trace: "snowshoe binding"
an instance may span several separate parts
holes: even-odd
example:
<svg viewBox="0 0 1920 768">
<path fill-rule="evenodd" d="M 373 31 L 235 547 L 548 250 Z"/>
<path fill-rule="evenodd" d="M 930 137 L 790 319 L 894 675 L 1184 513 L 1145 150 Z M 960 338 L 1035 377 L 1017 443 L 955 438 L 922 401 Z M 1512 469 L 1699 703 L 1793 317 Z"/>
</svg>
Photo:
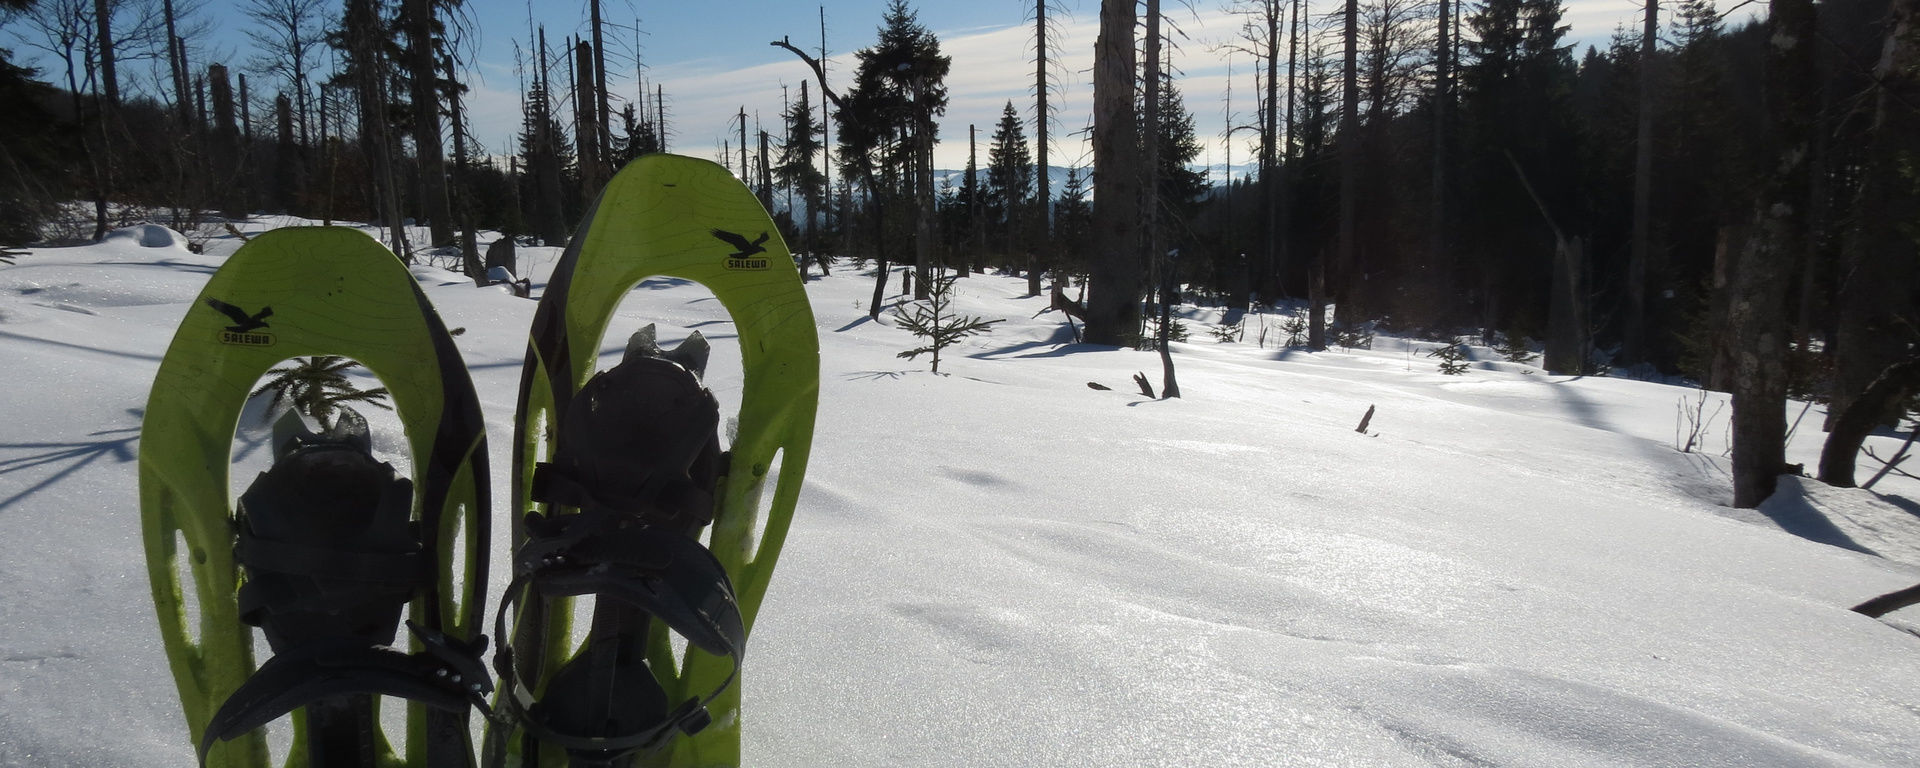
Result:
<svg viewBox="0 0 1920 768">
<path fill-rule="evenodd" d="M 434 554 L 423 546 L 411 518 L 413 484 L 373 457 L 366 421 L 349 409 L 341 409 L 335 422 L 319 434 L 308 431 L 298 415 L 288 413 L 274 426 L 274 466 L 258 476 L 238 501 L 236 558 L 247 577 L 238 594 L 241 621 L 261 629 L 274 655 L 224 702 L 209 722 L 198 749 L 202 762 L 215 740 L 231 740 L 303 707 L 307 764 L 316 767 L 374 766 L 386 747 L 366 724 L 375 719 L 375 695 L 400 697 L 453 713 L 475 705 L 485 711 L 492 680 L 482 659 L 486 638 L 468 644 L 408 622 L 408 628 L 425 650 L 410 654 L 392 648 L 404 609 L 417 594 L 434 587 Z"/>
<path fill-rule="evenodd" d="M 656 751 L 680 734 L 695 734 L 711 722 L 705 705 L 735 679 L 733 674 L 708 696 L 672 703 L 651 668 L 646 648 L 654 619 L 708 654 L 732 659 L 736 676 L 745 645 L 745 630 L 726 570 L 696 538 L 714 516 L 713 488 L 727 461 L 718 444 L 718 403 L 701 382 L 709 347 L 697 332 L 673 352 L 659 349 L 650 325 L 632 337 L 621 364 L 595 375 L 573 398 L 560 424 L 553 461 L 535 467 L 531 498 L 548 505 L 548 512 L 529 512 L 523 522 L 528 535 L 514 557 L 515 578 L 498 615 L 496 632 L 506 638 L 506 615 L 516 603 L 539 601 L 544 614 L 553 599 L 592 595 L 596 599 L 589 636 L 582 648 L 545 681 L 537 701 L 514 662 L 516 648 L 502 647 L 494 660 L 502 681 L 504 708 L 534 743 L 564 750 L 572 767 L 625 765 L 635 755 Z M 523 766 L 539 764 L 523 743 Z"/>
</svg>

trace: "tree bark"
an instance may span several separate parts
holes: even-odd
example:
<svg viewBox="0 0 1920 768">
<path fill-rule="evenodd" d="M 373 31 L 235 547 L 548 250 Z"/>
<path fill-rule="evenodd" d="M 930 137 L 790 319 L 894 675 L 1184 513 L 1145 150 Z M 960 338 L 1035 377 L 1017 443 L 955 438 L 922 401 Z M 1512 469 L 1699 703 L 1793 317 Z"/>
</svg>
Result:
<svg viewBox="0 0 1920 768">
<path fill-rule="evenodd" d="M 1139 222 L 1140 173 L 1137 166 L 1138 126 L 1136 117 L 1134 29 L 1137 17 L 1133 0 L 1102 0 L 1095 59 L 1093 150 L 1095 169 L 1095 188 L 1092 233 L 1094 249 L 1086 319 L 1086 340 L 1090 343 L 1120 346 L 1131 344 L 1138 334 L 1141 281 Z"/>
<path fill-rule="evenodd" d="M 1812 0 L 1772 0 L 1767 29 L 1769 33 L 1766 93 L 1777 144 L 1777 164 L 1758 201 L 1753 229 L 1739 257 L 1730 307 L 1730 325 L 1735 341 L 1734 362 L 1732 470 L 1735 508 L 1754 508 L 1774 492 L 1778 473 L 1784 472 L 1787 333 L 1786 299 L 1790 270 L 1808 248 L 1810 198 L 1807 165 L 1810 153 L 1816 76 L 1813 55 L 1817 16 Z"/>
<path fill-rule="evenodd" d="M 594 93 L 593 64 L 595 54 L 589 43 L 576 40 L 570 72 L 573 80 L 576 149 L 578 156 L 581 201 L 589 206 L 596 197 L 600 188 L 599 170 L 602 166 L 597 132 L 593 125 L 598 111 L 598 96 Z M 743 114 L 742 153 L 742 180 L 751 183 L 751 178 L 746 172 Z"/>
<path fill-rule="evenodd" d="M 1048 145 L 1049 137 L 1048 126 L 1050 114 L 1047 99 L 1049 87 L 1048 79 L 1047 20 L 1045 0 L 1036 0 L 1036 123 L 1037 187 L 1035 203 L 1038 207 L 1039 223 L 1039 254 L 1030 267 L 1028 278 L 1029 295 L 1038 296 L 1042 292 L 1041 274 L 1052 269 L 1055 261 L 1053 256 L 1056 246 L 1052 239 L 1052 213 Z"/>
<path fill-rule="evenodd" d="M 1658 0 L 1645 0 L 1640 59 L 1637 132 L 1633 197 L 1633 227 L 1626 280 L 1627 308 L 1623 318 L 1622 359 L 1628 365 L 1646 361 L 1646 274 L 1651 251 L 1651 216 L 1653 108 L 1653 76 Z"/>
<path fill-rule="evenodd" d="M 595 146 L 595 156 L 600 162 L 594 167 L 592 175 L 595 181 L 594 194 L 610 179 L 611 165 L 611 126 L 610 97 L 608 91 L 601 0 L 591 0 L 590 15 L 592 41 L 592 74 L 594 101 L 592 125 L 584 127 L 593 134 Z"/>
<path fill-rule="evenodd" d="M 1848 264 L 1838 303 L 1839 321 L 1830 421 L 1853 409 L 1848 406 L 1886 367 L 1906 357 L 1914 318 L 1913 289 L 1920 272 L 1920 246 L 1912 229 L 1920 217 L 1920 194 L 1916 194 L 1912 163 L 1920 154 L 1920 0 L 1893 0 L 1889 28 L 1875 71 L 1875 100 L 1862 186 L 1859 193 L 1857 223 L 1848 236 Z M 1875 423 L 1884 423 L 1899 414 L 1889 407 L 1875 415 Z"/>
<path fill-rule="evenodd" d="M 1853 487 L 1857 455 L 1864 440 L 1882 420 L 1882 414 L 1920 389 L 1920 358 L 1910 358 L 1886 368 L 1863 392 L 1849 398 L 1850 404 L 1833 423 L 1820 458 L 1818 479 L 1827 484 L 1838 487 Z"/>
<path fill-rule="evenodd" d="M 1447 170 L 1448 144 L 1447 133 L 1450 102 L 1451 13 L 1449 0 L 1440 0 L 1437 15 L 1438 38 L 1435 49 L 1435 79 L 1431 107 L 1433 123 L 1429 244 L 1427 277 L 1435 311 L 1446 303 L 1454 270 L 1447 255 Z"/>
<path fill-rule="evenodd" d="M 1267 51 L 1265 93 L 1265 108 L 1263 112 L 1261 159 L 1262 207 L 1266 233 L 1265 251 L 1262 266 L 1263 279 L 1262 292 L 1270 302 L 1282 293 L 1287 257 L 1287 229 L 1279 224 L 1285 215 L 1277 212 L 1284 208 L 1282 198 L 1288 185 L 1285 177 L 1289 170 L 1279 163 L 1279 144 L 1281 140 L 1278 123 L 1278 50 L 1280 18 L 1282 14 L 1280 0 L 1262 0 L 1265 4 Z M 1288 99 L 1290 107 L 1292 92 L 1292 60 L 1290 55 Z"/>
<path fill-rule="evenodd" d="M 449 93 L 450 125 L 453 132 L 454 163 L 452 193 L 459 202 L 449 201 L 451 207 L 458 211 L 457 217 L 461 232 L 462 263 L 466 275 L 478 285 L 485 285 L 487 269 L 481 259 L 477 243 L 477 234 L 468 187 L 469 179 L 467 163 L 468 157 L 463 110 L 453 57 L 445 59 L 447 81 L 450 85 Z M 505 240 L 511 248 L 511 238 Z"/>
<path fill-rule="evenodd" d="M 423 215 L 428 219 L 432 245 L 438 247 L 454 242 L 453 218 L 451 214 L 442 141 L 433 32 L 434 7 L 431 0 L 405 0 L 407 4 L 407 30 L 413 118 L 413 136 L 416 149 L 417 170 L 421 182 Z"/>
<path fill-rule="evenodd" d="M 169 71 L 178 118 L 183 128 L 188 124 L 189 104 L 189 92 L 184 62 L 184 52 L 180 50 L 176 27 L 176 16 L 172 0 L 163 0 L 163 9 L 165 33 L 167 37 L 167 53 L 169 61 Z"/>
<path fill-rule="evenodd" d="M 1144 134 L 1143 138 L 1146 175 L 1143 214 L 1146 231 L 1147 255 L 1158 268 L 1160 278 L 1157 290 L 1159 309 L 1156 343 L 1163 367 L 1162 395 L 1167 398 L 1179 398 L 1180 394 L 1170 350 L 1171 305 L 1177 284 L 1174 267 L 1167 255 L 1159 223 L 1161 166 L 1160 147 L 1161 20 L 1159 0 L 1146 0 L 1147 15 L 1145 53 Z"/>
<path fill-rule="evenodd" d="M 120 100 L 117 82 L 115 55 L 115 42 L 112 36 L 112 4 L 107 0 L 93 0 L 98 31 L 99 60 L 102 89 L 106 100 L 107 110 L 109 114 L 119 106 Z"/>
<path fill-rule="evenodd" d="M 1361 148 L 1358 113 L 1359 87 L 1357 55 L 1358 21 L 1358 0 L 1346 0 L 1344 11 L 1343 46 L 1343 93 L 1339 133 L 1340 167 L 1337 259 L 1334 265 L 1336 312 L 1336 321 L 1343 327 L 1356 319 L 1351 304 L 1354 297 L 1350 283 L 1357 255 L 1358 173 L 1359 152 Z"/>
</svg>

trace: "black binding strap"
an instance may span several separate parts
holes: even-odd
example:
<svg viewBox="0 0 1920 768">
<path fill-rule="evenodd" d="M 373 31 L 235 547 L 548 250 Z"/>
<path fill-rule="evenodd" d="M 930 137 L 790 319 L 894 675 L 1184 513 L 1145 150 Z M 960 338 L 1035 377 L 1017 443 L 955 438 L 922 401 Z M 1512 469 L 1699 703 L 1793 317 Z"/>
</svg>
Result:
<svg viewBox="0 0 1920 768">
<path fill-rule="evenodd" d="M 686 699 L 652 723 L 630 733 L 606 736 L 581 735 L 565 724 L 553 721 L 516 673 L 512 650 L 502 643 L 493 660 L 502 682 L 501 717 L 512 717 L 532 737 L 573 752 L 590 752 L 616 756 L 662 748 L 678 734 L 696 734 L 712 721 L 706 706 L 738 678 L 745 646 L 745 630 L 726 570 L 706 548 L 684 534 L 653 526 L 612 528 L 613 514 L 590 507 L 582 513 L 551 517 L 530 512 L 527 529 L 539 534 L 527 540 L 515 557 L 515 577 L 496 615 L 496 635 L 505 637 L 505 617 L 530 591 L 542 599 L 588 595 L 612 598 L 649 614 L 705 652 L 732 660 L 730 676 L 704 697 Z M 623 684 L 646 687 L 638 696 L 665 704 L 666 695 L 650 670 L 641 665 Z"/>
<path fill-rule="evenodd" d="M 367 646 L 362 639 L 343 636 L 316 639 L 303 647 L 276 654 L 229 696 L 207 725 L 197 752 L 201 766 L 215 741 L 229 741 L 300 708 L 326 698 L 357 694 L 385 695 L 416 701 L 440 710 L 459 712 L 472 705 L 490 713 L 485 697 L 494 689 L 483 658 L 487 641 L 484 635 L 467 644 L 410 622 L 406 625 L 425 650 L 410 655 L 385 646 Z"/>
</svg>

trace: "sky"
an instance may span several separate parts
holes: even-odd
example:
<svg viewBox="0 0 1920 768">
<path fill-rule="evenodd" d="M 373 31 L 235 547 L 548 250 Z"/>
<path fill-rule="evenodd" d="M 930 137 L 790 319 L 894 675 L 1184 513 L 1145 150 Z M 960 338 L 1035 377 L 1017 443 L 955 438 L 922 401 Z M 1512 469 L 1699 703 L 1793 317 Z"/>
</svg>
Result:
<svg viewBox="0 0 1920 768">
<path fill-rule="evenodd" d="M 737 149 L 740 111 L 779 140 L 783 98 L 797 98 L 801 81 L 813 79 L 801 59 L 769 42 L 786 37 L 811 52 L 818 52 L 824 12 L 830 88 L 843 89 L 853 70 L 853 52 L 874 43 L 886 0 L 838 0 L 825 4 L 759 0 L 707 3 L 609 1 L 602 8 L 609 30 L 609 88 L 623 104 L 636 96 L 635 58 L 650 91 L 656 84 L 665 91 L 670 151 L 717 159 L 724 141 Z M 949 170 L 965 167 L 969 125 L 977 129 L 982 164 L 994 127 L 1009 99 L 1026 120 L 1025 135 L 1033 139 L 1032 1 L 980 0 L 976 2 L 914 3 L 919 21 L 934 32 L 954 66 L 948 80 L 950 104 L 940 123 L 935 165 Z M 467 0 L 465 57 L 470 63 L 470 119 L 476 139 L 493 154 L 511 153 L 519 124 L 519 95 L 532 29 L 544 26 L 550 46 L 557 50 L 568 35 L 587 34 L 588 0 L 531 3 Z M 1221 0 L 1166 4 L 1179 87 L 1206 148 L 1198 162 L 1217 167 L 1251 158 L 1252 135 L 1243 131 L 1230 149 L 1222 136 L 1228 126 L 1252 123 L 1255 86 L 1252 58 L 1222 51 L 1237 35 L 1241 22 Z M 1063 167 L 1090 163 L 1084 136 L 1090 116 L 1092 51 L 1099 21 L 1096 0 L 1066 0 L 1050 4 L 1058 62 L 1051 163 Z M 1617 26 L 1637 26 L 1641 5 L 1635 0 L 1568 0 L 1566 18 L 1577 54 L 1589 45 L 1603 46 Z M 244 29 L 250 22 L 238 12 L 248 0 L 206 0 L 201 14 L 211 25 L 198 61 L 243 63 L 249 55 Z M 1319 0 L 1309 11 L 1335 9 L 1333 0 Z"/>
</svg>

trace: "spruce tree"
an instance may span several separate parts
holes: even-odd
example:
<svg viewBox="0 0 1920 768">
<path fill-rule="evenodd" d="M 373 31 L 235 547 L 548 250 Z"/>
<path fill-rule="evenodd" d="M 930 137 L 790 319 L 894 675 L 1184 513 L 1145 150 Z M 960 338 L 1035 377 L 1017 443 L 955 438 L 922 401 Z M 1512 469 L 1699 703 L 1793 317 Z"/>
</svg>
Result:
<svg viewBox="0 0 1920 768">
<path fill-rule="evenodd" d="M 1029 218 L 1025 214 L 1034 184 L 1034 168 L 1022 121 L 1012 102 L 1008 100 L 994 132 L 988 155 L 986 198 L 990 220 L 997 224 L 1004 236 L 1005 256 L 1009 263 L 1025 263 L 1018 249 L 1026 243 L 1021 231 Z"/>
<path fill-rule="evenodd" d="M 773 168 L 773 174 L 782 184 L 800 191 L 807 208 L 807 239 L 801 250 L 812 251 L 818 247 L 818 218 L 824 204 L 826 179 L 814 160 L 823 148 L 823 125 L 815 119 L 807 81 L 803 81 L 799 99 L 792 103 L 784 117 L 786 124 L 786 141 L 781 147 L 778 164 Z"/>
<path fill-rule="evenodd" d="M 1087 199 L 1086 175 L 1079 166 L 1071 166 L 1068 171 L 1067 179 L 1058 200 L 1054 204 L 1054 236 L 1062 246 L 1061 251 L 1067 262 L 1062 265 L 1067 272 L 1085 272 L 1086 258 L 1090 245 L 1089 241 L 1092 223 L 1092 208 Z"/>
<path fill-rule="evenodd" d="M 1170 81 L 1163 84 L 1159 93 L 1159 149 L 1158 194 L 1163 210 L 1173 215 L 1176 221 L 1190 220 L 1208 186 L 1207 175 L 1191 166 L 1199 158 L 1202 148 L 1195 132 L 1193 115 L 1186 109 L 1181 92 Z"/>
</svg>

